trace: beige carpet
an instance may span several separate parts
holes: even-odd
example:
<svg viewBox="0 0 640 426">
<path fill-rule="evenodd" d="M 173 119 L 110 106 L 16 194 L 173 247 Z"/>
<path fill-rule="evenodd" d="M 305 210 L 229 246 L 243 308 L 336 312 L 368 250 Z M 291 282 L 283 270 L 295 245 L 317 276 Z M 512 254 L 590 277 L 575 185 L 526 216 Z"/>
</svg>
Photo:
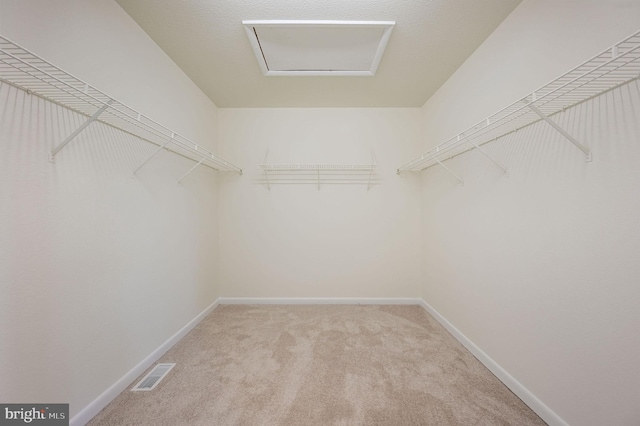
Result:
<svg viewBox="0 0 640 426">
<path fill-rule="evenodd" d="M 90 425 L 453 425 L 545 425 L 543 421 L 534 413 L 419 306 L 372 306 L 322 305 L 312 306 L 220 306 L 177 345 L 164 355 L 159 362 L 176 362 L 176 366 L 154 390 L 149 392 L 131 392 L 127 389 L 91 421 Z"/>
</svg>

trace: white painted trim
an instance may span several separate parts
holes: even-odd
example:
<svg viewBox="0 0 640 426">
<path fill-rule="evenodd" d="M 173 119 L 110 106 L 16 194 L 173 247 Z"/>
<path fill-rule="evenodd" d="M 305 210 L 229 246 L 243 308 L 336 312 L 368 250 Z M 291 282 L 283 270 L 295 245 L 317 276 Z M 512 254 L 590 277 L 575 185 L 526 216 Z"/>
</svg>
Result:
<svg viewBox="0 0 640 426">
<path fill-rule="evenodd" d="M 420 299 L 420 305 L 429 313 L 441 324 L 484 365 L 516 395 L 550 426 L 570 426 L 563 419 L 525 387 L 515 378 L 506 371 L 459 330 L 436 310 L 422 299 Z"/>
<path fill-rule="evenodd" d="M 70 426 L 82 426 L 86 424 L 123 391 L 127 389 L 138 377 L 187 334 L 218 306 L 219 298 L 178 331 L 137 365 L 90 403 L 77 413 L 74 417 L 70 419 Z"/>
<path fill-rule="evenodd" d="M 290 76 L 295 77 L 330 77 L 328 76 L 340 77 L 344 76 L 351 77 L 371 77 L 375 75 L 375 72 L 369 71 L 295 71 L 269 71 L 264 72 L 264 76 L 286 77 Z M 375 63 L 372 69 L 377 69 L 378 63 Z M 376 55 L 381 58 L 381 53 Z"/>
<path fill-rule="evenodd" d="M 242 23 L 247 26 L 271 26 L 298 27 L 321 26 L 333 26 L 337 27 L 346 26 L 356 27 L 360 26 L 377 27 L 383 26 L 383 27 L 395 25 L 395 21 L 371 21 L 349 20 L 243 20 Z"/>
<path fill-rule="evenodd" d="M 361 77 L 374 76 L 378 68 L 392 32 L 395 25 L 395 21 L 351 21 L 329 20 L 243 20 L 242 22 L 263 75 L 268 76 L 325 76 L 350 76 Z M 255 27 L 353 27 L 375 27 L 384 29 L 369 70 L 348 71 L 344 70 L 341 71 L 299 70 L 282 71 L 270 70 L 267 67 L 260 44 L 254 31 Z"/>
<path fill-rule="evenodd" d="M 327 304 L 370 305 L 420 305 L 422 300 L 419 298 L 289 298 L 287 297 L 277 298 L 229 297 L 220 297 L 218 300 L 220 305 L 255 304 L 271 304 L 294 305 Z"/>
</svg>

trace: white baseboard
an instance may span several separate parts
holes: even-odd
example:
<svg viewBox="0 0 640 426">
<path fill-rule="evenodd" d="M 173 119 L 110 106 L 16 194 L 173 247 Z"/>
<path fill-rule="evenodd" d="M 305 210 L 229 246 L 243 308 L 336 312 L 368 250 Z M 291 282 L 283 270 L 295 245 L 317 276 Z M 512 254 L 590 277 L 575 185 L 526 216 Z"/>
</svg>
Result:
<svg viewBox="0 0 640 426">
<path fill-rule="evenodd" d="M 220 297 L 218 300 L 220 305 L 255 304 L 270 304 L 293 305 L 327 304 L 370 305 L 386 305 L 390 304 L 403 305 L 420 305 L 422 300 L 419 298 L 316 298 L 312 297 L 308 298 L 290 298 L 286 297 L 278 298 L 264 298 L 242 297 Z"/>
<path fill-rule="evenodd" d="M 422 299 L 420 299 L 421 306 L 428 312 L 441 324 L 484 365 L 515 394 L 537 414 L 542 419 L 551 426 L 570 426 L 566 422 L 498 364 L 437 311 Z"/>
<path fill-rule="evenodd" d="M 216 300 L 166 341 L 159 347 L 104 392 L 70 419 L 70 426 L 82 426 L 86 424 L 123 391 L 137 378 L 152 365 L 166 352 L 188 333 L 210 313 L 218 306 L 220 301 Z"/>
</svg>

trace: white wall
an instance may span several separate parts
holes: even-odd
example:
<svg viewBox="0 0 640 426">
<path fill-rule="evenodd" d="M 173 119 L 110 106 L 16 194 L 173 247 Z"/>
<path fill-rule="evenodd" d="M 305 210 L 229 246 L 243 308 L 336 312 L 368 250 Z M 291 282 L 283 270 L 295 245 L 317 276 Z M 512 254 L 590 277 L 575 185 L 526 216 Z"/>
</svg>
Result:
<svg viewBox="0 0 640 426">
<path fill-rule="evenodd" d="M 220 149 L 223 154 L 247 165 L 243 178 L 228 177 L 220 188 L 220 295 L 227 297 L 419 297 L 419 180 L 394 173 L 402 160 L 417 150 L 420 131 L 420 109 L 325 109 L 220 109 Z M 322 163 L 339 164 L 370 164 L 372 149 L 380 166 L 376 175 L 377 183 L 367 191 L 366 185 L 338 185 L 322 184 L 319 191 L 315 183 L 274 185 L 268 190 L 259 166 L 268 150 L 270 164 Z"/>
<path fill-rule="evenodd" d="M 194 163 L 163 152 L 132 180 L 130 172 L 156 148 L 96 122 L 58 155 L 55 165 L 47 161 L 48 151 L 68 135 L 83 121 L 79 116 L 4 84 L 0 84 L 0 295 L 0 402 L 69 402 L 72 417 L 217 299 L 217 177 L 212 169 L 198 169 L 178 186 L 175 181 Z M 49 1 L 0 0 L 0 33 L 200 144 L 215 150 L 217 132 L 217 109 L 114 1 L 53 0 Z"/>
<path fill-rule="evenodd" d="M 640 423 L 640 319 L 638 305 L 640 298 L 640 202 L 638 197 L 640 153 L 640 82 L 635 82 L 554 117 L 594 153 L 593 163 L 585 163 L 584 155 L 543 122 L 487 146 L 487 150 L 511 169 L 508 179 L 476 151 L 451 161 L 449 165 L 466 179 L 463 188 L 442 169 L 432 168 L 422 174 L 423 193 L 422 214 L 423 238 L 423 298 L 562 419 L 572 425 L 628 425 Z M 525 0 L 423 107 L 424 148 L 431 147 L 521 97 L 630 34 L 640 29 L 640 1 L 589 1 Z M 557 417 L 545 417 L 550 424 L 562 423 Z"/>
<path fill-rule="evenodd" d="M 207 169 L 198 170 L 180 186 L 174 182 L 192 163 L 164 154 L 131 180 L 130 171 L 154 149 L 95 123 L 60 154 L 55 164 L 47 163 L 47 152 L 82 121 L 77 116 L 3 84 L 0 88 L 0 401 L 70 402 L 73 416 L 219 296 L 234 297 L 422 297 L 569 424 L 637 424 L 640 345 L 637 336 L 640 322 L 637 311 L 640 243 L 638 185 L 640 87 L 635 83 L 564 114 L 559 120 L 594 151 L 594 162 L 585 165 L 581 153 L 542 124 L 487 147 L 512 170 L 507 180 L 474 152 L 451 163 L 467 180 L 461 188 L 438 168 L 422 173 L 422 203 L 419 180 L 409 175 L 396 176 L 395 168 L 420 151 L 452 135 L 639 28 L 640 8 L 638 1 L 525 1 L 421 110 L 415 109 L 217 109 L 115 3 L 105 0 L 0 0 L 0 32 L 126 103 L 245 167 L 245 176 L 226 175 L 220 179 Z M 268 192 L 258 166 L 269 147 L 271 162 L 367 162 L 372 148 L 380 165 L 377 184 L 370 188 L 346 185 L 276 185 Z"/>
</svg>

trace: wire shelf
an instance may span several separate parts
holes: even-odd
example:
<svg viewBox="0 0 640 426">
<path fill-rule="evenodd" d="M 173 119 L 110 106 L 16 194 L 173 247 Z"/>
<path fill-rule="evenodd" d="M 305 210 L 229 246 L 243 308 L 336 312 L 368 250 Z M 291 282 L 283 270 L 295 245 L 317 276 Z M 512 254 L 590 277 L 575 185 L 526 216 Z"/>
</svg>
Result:
<svg viewBox="0 0 640 426">
<path fill-rule="evenodd" d="M 542 120 L 546 121 L 584 152 L 589 162 L 592 156 L 588 150 L 548 118 L 558 113 L 632 81 L 640 77 L 640 30 L 632 35 L 581 64 L 523 98 L 515 102 L 440 144 L 400 167 L 397 171 L 421 171 L 439 164 L 445 167 L 442 162 L 475 149 L 480 149 L 485 144 Z"/>
<path fill-rule="evenodd" d="M 264 173 L 268 190 L 272 184 L 313 183 L 317 183 L 318 189 L 321 183 L 328 183 L 353 184 L 358 183 L 367 184 L 368 190 L 375 181 L 373 176 L 377 166 L 374 154 L 371 152 L 372 164 L 328 164 L 324 163 L 312 164 L 265 164 L 268 152 L 263 162 L 260 166 Z"/>
<path fill-rule="evenodd" d="M 262 164 L 260 167 L 264 170 L 269 172 L 284 171 L 325 171 L 348 172 L 356 172 L 360 171 L 369 172 L 373 170 L 377 167 L 375 164 L 367 165 L 348 165 L 326 164 L 311 164 L 289 165 L 272 165 Z"/>
<path fill-rule="evenodd" d="M 139 138 L 216 170 L 243 173 L 240 168 L 183 136 L 171 130 L 121 102 L 117 101 L 94 87 L 52 64 L 13 42 L 5 37 L 0 36 L 0 80 L 13 86 L 74 111 L 89 118 L 86 125 L 95 120 L 116 128 Z M 68 140 L 52 151 L 52 158 L 68 142 Z M 72 138 L 85 127 L 81 127 L 81 128 L 69 138 Z"/>
</svg>

